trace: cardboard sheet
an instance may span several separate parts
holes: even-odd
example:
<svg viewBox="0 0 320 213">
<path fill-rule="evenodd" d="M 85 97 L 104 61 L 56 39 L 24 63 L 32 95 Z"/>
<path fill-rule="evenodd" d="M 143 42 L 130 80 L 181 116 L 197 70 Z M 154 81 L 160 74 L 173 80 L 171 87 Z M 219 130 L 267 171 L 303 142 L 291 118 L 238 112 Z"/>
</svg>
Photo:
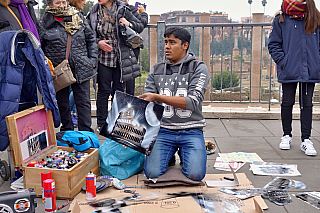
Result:
<svg viewBox="0 0 320 213">
<path fill-rule="evenodd" d="M 259 196 L 258 196 L 244 200 L 240 200 L 224 193 L 218 191 L 219 188 L 209 188 L 206 186 L 195 186 L 191 187 L 179 186 L 175 186 L 159 188 L 155 188 L 143 187 L 143 180 L 147 178 L 143 175 L 135 175 L 130 178 L 122 181 L 126 184 L 127 188 L 124 190 L 118 190 L 113 187 L 110 187 L 98 193 L 97 194 L 97 200 L 93 202 L 113 199 L 117 201 L 125 200 L 126 206 L 119 208 L 123 213 L 142 213 L 146 212 L 161 213 L 171 212 L 175 213 L 198 212 L 208 212 L 212 211 L 217 212 L 239 212 L 259 213 L 268 208 L 263 199 Z M 109 206 L 96 208 L 89 206 L 90 202 L 86 201 L 84 192 L 80 192 L 74 199 L 69 209 L 73 213 L 86 212 L 93 212 L 99 209 L 103 209 L 107 213 L 113 206 Z M 238 173 L 237 177 L 239 184 L 238 188 L 253 188 L 253 186 L 244 173 Z M 231 174 L 207 174 L 204 180 L 221 181 L 226 176 Z M 132 193 L 124 191 L 129 190 L 140 196 L 135 199 Z"/>
</svg>

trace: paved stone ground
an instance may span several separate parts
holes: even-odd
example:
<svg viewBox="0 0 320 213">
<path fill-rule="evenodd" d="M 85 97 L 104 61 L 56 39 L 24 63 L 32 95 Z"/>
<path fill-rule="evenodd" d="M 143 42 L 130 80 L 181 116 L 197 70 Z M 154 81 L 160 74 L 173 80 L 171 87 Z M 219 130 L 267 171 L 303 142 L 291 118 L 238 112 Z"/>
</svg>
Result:
<svg viewBox="0 0 320 213">
<path fill-rule="evenodd" d="M 320 181 L 319 176 L 320 165 L 319 161 L 320 157 L 320 120 L 314 120 L 311 140 L 313 141 L 315 147 L 318 152 L 318 156 L 312 157 L 307 156 L 299 149 L 300 139 L 300 125 L 299 120 L 293 120 L 293 140 L 291 150 L 284 151 L 279 149 L 278 146 L 282 135 L 281 120 L 261 120 L 239 119 L 207 119 L 207 126 L 204 130 L 205 138 L 214 142 L 217 146 L 217 151 L 213 154 L 208 156 L 207 170 L 207 174 L 226 173 L 222 171 L 216 170 L 212 167 L 219 152 L 223 153 L 234 152 L 256 152 L 265 162 L 274 162 L 296 164 L 298 165 L 298 169 L 302 175 L 298 177 L 290 177 L 290 179 L 302 181 L 307 185 L 308 190 L 289 190 L 291 196 L 293 200 L 291 204 L 284 206 L 278 206 L 266 200 L 265 201 L 269 208 L 266 212 L 277 213 L 288 212 L 292 213 L 313 212 L 318 212 L 315 208 L 295 198 L 292 194 L 299 193 L 305 191 L 320 191 Z M 245 173 L 249 180 L 253 183 L 254 187 L 261 188 L 276 177 L 270 176 L 261 176 L 253 175 L 249 168 L 249 164 L 245 164 L 237 173 Z M 4 182 L 0 179 L 0 191 L 5 191 L 10 190 L 10 185 L 9 181 Z M 41 198 L 37 198 L 38 203 L 37 212 L 44 212 L 44 206 L 41 202 Z M 7 159 L 7 153 L 3 152 L 0 156 L 1 159 Z M 57 204 L 61 205 L 66 202 L 63 200 L 58 200 Z M 96 119 L 93 117 L 93 127 L 95 127 Z M 103 143 L 104 138 L 99 136 L 100 142 Z M 177 159 L 175 167 L 179 167 L 179 163 Z M 61 210 L 67 211 L 67 207 Z"/>
</svg>

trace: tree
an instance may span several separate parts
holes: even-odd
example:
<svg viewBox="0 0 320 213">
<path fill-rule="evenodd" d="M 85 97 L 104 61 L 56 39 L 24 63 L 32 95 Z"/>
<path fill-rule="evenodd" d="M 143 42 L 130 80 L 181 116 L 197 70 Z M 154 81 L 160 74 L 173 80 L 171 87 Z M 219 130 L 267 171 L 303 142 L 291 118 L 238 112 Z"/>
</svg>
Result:
<svg viewBox="0 0 320 213">
<path fill-rule="evenodd" d="M 230 88 L 231 78 L 231 72 L 227 71 L 223 71 L 222 74 L 222 89 L 227 88 Z M 217 74 L 215 74 L 213 79 L 212 82 L 212 87 L 218 90 L 220 90 L 221 88 L 221 73 Z M 239 78 L 236 73 L 232 73 L 232 87 L 237 87 L 239 84 Z"/>
<path fill-rule="evenodd" d="M 149 72 L 149 57 L 148 50 L 145 46 L 145 48 L 141 49 L 141 55 L 140 60 L 141 58 L 140 64 L 142 68 L 142 71 L 147 72 Z"/>
<path fill-rule="evenodd" d="M 86 16 L 89 10 L 89 8 L 93 6 L 94 4 L 94 2 L 90 0 L 88 0 L 86 3 L 86 4 L 83 9 L 82 11 L 85 16 Z"/>
<path fill-rule="evenodd" d="M 42 0 L 42 6 L 40 10 L 40 17 L 41 19 L 43 15 L 47 6 L 48 6 L 46 0 Z"/>
</svg>

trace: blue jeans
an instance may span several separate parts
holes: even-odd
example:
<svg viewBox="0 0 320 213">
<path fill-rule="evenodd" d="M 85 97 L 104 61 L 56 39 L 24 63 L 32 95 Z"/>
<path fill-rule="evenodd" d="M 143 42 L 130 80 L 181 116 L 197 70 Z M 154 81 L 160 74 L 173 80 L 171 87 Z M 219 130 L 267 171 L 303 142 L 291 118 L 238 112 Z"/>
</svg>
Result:
<svg viewBox="0 0 320 213">
<path fill-rule="evenodd" d="M 69 87 L 70 92 L 69 97 L 70 109 L 72 114 L 75 114 L 76 112 L 76 108 L 75 104 L 74 97 L 71 85 Z"/>
<path fill-rule="evenodd" d="M 156 178 L 164 174 L 167 170 L 168 164 L 172 156 L 174 155 L 178 148 L 181 150 L 182 166 L 182 172 L 189 178 L 196 181 L 199 181 L 203 179 L 206 173 L 206 167 L 207 157 L 205 143 L 203 133 L 201 130 L 196 129 L 175 131 L 162 128 L 160 128 L 158 135 L 150 156 L 146 156 L 146 160 L 144 166 L 144 172 L 147 178 Z"/>
</svg>

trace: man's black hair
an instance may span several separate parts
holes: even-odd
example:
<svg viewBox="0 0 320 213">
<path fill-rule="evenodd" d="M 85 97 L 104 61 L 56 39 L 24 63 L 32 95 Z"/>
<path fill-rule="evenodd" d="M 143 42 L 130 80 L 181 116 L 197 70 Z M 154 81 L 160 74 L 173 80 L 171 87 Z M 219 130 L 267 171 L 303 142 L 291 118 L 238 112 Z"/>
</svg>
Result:
<svg viewBox="0 0 320 213">
<path fill-rule="evenodd" d="M 165 30 L 164 35 L 165 38 L 170 36 L 171 34 L 175 36 L 177 38 L 181 40 L 181 45 L 182 45 L 186 42 L 188 42 L 190 46 L 190 44 L 191 36 L 189 32 L 185 29 L 181 27 L 177 27 L 173 26 L 174 27 L 170 27 Z M 188 45 L 187 52 L 189 48 L 189 46 Z"/>
</svg>

